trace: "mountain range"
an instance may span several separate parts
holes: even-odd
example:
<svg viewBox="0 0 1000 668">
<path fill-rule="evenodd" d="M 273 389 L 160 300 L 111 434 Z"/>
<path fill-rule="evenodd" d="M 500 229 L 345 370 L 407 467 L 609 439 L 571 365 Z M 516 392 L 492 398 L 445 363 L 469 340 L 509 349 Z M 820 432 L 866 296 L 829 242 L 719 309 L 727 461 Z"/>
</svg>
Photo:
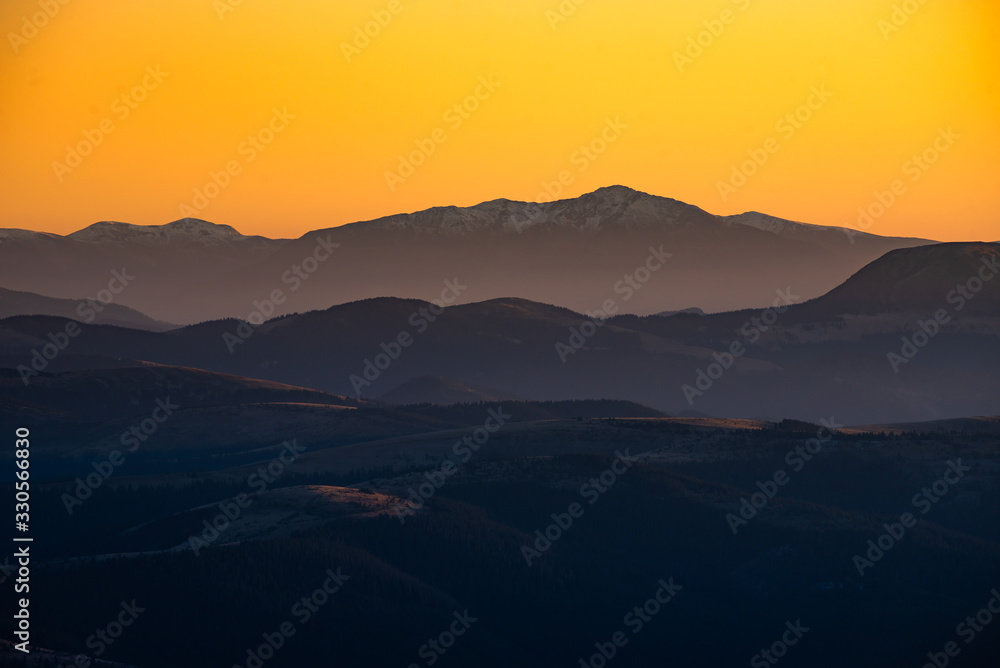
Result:
<svg viewBox="0 0 1000 668">
<path fill-rule="evenodd" d="M 160 227 L 103 222 L 65 237 L 22 231 L 0 231 L 0 425 L 30 439 L 33 609 L 45 611 L 38 664 L 93 660 L 91 638 L 130 601 L 144 613 L 101 657 L 146 666 L 408 665 L 459 616 L 477 621 L 440 665 L 542 667 L 602 664 L 621 635 L 619 665 L 743 665 L 794 619 L 811 629 L 792 660 L 811 666 L 917 665 L 952 638 L 956 621 L 981 607 L 1000 576 L 997 435 L 1000 431 L 1000 245 L 883 238 L 752 214 L 726 217 L 622 188 L 609 188 L 572 200 L 537 206 L 500 200 L 465 209 L 444 208 L 309 233 L 297 241 L 243 236 L 233 228 L 187 219 Z M 344 586 L 294 638 L 275 635 L 302 596 L 335 576 Z M 612 633 L 642 604 L 648 614 L 665 586 L 680 592 L 641 638 Z M 996 637 L 962 648 L 963 666 L 995 665 Z M 285 639 L 270 661 L 252 653 L 277 636 Z M 0 665 L 22 665 L 12 648 L 0 644 Z M 11 466 L 28 450 L 6 449 L 0 458 Z M 0 562 L 0 581 L 17 566 Z"/>
<path fill-rule="evenodd" d="M 117 270 L 135 277 L 113 302 L 132 307 L 156 320 L 184 324 L 225 317 L 248 318 L 278 290 L 282 296 L 270 316 L 327 308 L 334 304 L 375 297 L 398 297 L 434 301 L 448 280 L 466 286 L 454 303 L 469 303 L 514 295 L 583 312 L 594 310 L 608 298 L 620 299 L 623 313 L 649 314 L 697 307 L 710 312 L 766 305 L 775 289 L 789 287 L 806 299 L 824 294 L 866 264 L 891 250 L 927 244 L 929 240 L 883 237 L 842 228 L 798 223 L 754 212 L 720 217 L 679 201 L 613 185 L 573 199 L 537 204 L 500 199 L 465 208 L 441 207 L 309 232 L 296 240 L 242 235 L 232 227 L 190 218 L 155 227 L 103 221 L 66 236 L 15 229 L 0 230 L 0 284 L 9 289 L 78 301 L 105 289 Z M 649 275 L 643 268 L 652 249 L 670 257 Z"/>
<path fill-rule="evenodd" d="M 869 264 L 828 294 L 811 300 L 788 290 L 772 291 L 770 307 L 704 315 L 645 316 L 617 315 L 594 319 L 569 309 L 518 298 L 495 299 L 440 308 L 426 301 L 396 298 L 366 299 L 306 313 L 274 317 L 257 326 L 231 319 L 206 322 L 166 332 L 153 332 L 108 325 L 88 325 L 41 371 L 152 363 L 204 369 L 363 398 L 398 395 L 408 401 L 442 402 L 442 397 L 518 397 L 529 400 L 608 399 L 630 400 L 672 414 L 686 413 L 769 419 L 789 417 L 814 421 L 832 414 L 845 423 L 879 423 L 996 414 L 1000 383 L 994 371 L 1000 366 L 1000 282 L 978 279 L 1000 259 L 998 244 L 951 243 L 896 250 Z M 0 361 L 35 383 L 31 360 L 67 323 L 54 317 L 22 316 L 0 321 Z M 444 377 L 445 383 L 414 380 L 428 376 Z"/>
</svg>

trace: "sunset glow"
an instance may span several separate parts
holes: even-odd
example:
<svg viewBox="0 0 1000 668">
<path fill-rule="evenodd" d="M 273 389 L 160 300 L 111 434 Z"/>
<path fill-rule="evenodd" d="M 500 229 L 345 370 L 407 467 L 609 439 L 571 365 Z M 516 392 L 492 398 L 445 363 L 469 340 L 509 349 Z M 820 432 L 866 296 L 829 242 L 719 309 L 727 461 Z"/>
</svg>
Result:
<svg viewBox="0 0 1000 668">
<path fill-rule="evenodd" d="M 996 163 L 1000 150 L 1000 6 L 989 1 L 721 0 L 694 3 L 645 0 L 532 1 L 406 0 L 215 0 L 9 0 L 0 5 L 2 99 L 0 121 L 4 207 L 0 226 L 68 233 L 102 219 L 157 225 L 190 215 L 234 226 L 244 233 L 293 238 L 313 229 L 440 205 L 466 206 L 501 197 L 522 200 L 576 196 L 612 183 L 682 200 L 721 215 L 754 210 L 802 222 L 858 227 L 859 207 L 875 213 L 865 227 L 875 234 L 954 240 L 997 240 L 1000 185 Z"/>
</svg>

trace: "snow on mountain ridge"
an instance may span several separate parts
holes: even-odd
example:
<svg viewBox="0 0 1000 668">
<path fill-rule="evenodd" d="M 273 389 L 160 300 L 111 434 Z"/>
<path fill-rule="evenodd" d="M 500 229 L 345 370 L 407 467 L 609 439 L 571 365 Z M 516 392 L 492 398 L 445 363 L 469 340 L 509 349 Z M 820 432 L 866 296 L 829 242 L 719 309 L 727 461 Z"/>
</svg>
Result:
<svg viewBox="0 0 1000 668">
<path fill-rule="evenodd" d="M 0 228 L 0 244 L 8 240 L 15 241 L 36 241 L 42 239 L 48 239 L 57 238 L 60 236 L 51 233 L 39 232 L 17 228 Z"/>
<path fill-rule="evenodd" d="M 586 235 L 606 231 L 641 231 L 749 227 L 781 237 L 810 240 L 823 233 L 844 232 L 847 238 L 878 236 L 846 228 L 795 222 L 753 211 L 731 216 L 715 215 L 682 201 L 650 194 L 619 185 L 600 188 L 575 198 L 541 202 L 524 202 L 501 198 L 466 207 L 443 206 L 306 232 L 303 238 L 337 230 L 337 234 L 395 233 L 402 232 L 456 239 L 477 235 L 512 236 L 528 232 L 575 231 Z M 232 227 L 193 218 L 185 218 L 162 225 L 148 226 L 106 221 L 93 224 L 65 237 L 71 240 L 97 244 L 132 244 L 150 246 L 164 246 L 177 243 L 213 246 L 253 239 L 264 242 L 284 240 L 245 236 Z M 56 238 L 62 237 L 18 230 L 0 230 L 0 239 L 41 239 L 41 235 Z"/>
<path fill-rule="evenodd" d="M 698 224 L 718 225 L 716 218 L 699 208 L 676 200 L 652 195 L 623 186 L 609 186 L 575 198 L 546 202 L 524 202 L 505 199 L 496 199 L 465 208 L 454 206 L 436 207 L 421 211 L 348 224 L 340 228 L 352 231 L 410 231 L 460 237 L 473 233 L 516 234 L 535 229 L 563 229 L 591 233 L 613 228 L 629 230 L 662 226 L 675 227 Z"/>
<path fill-rule="evenodd" d="M 99 222 L 68 235 L 67 238 L 90 243 L 135 243 L 145 245 L 162 245 L 177 241 L 190 241 L 208 245 L 213 245 L 247 238 L 232 227 L 193 218 L 185 218 L 162 225 L 153 225 L 149 226 L 110 221 Z"/>
<path fill-rule="evenodd" d="M 792 230 L 815 230 L 836 231 L 846 229 L 842 227 L 819 225 L 788 220 L 755 211 L 751 211 L 740 214 L 728 216 L 717 216 L 722 220 L 732 224 L 739 224 L 774 233 L 780 233 Z"/>
</svg>

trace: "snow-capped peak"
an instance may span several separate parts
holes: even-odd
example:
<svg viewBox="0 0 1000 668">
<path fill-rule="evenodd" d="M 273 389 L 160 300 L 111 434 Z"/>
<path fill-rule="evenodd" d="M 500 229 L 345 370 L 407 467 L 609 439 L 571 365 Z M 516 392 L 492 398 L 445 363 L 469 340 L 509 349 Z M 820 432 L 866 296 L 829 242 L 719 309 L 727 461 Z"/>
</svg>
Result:
<svg viewBox="0 0 1000 668">
<path fill-rule="evenodd" d="M 718 225 L 714 217 L 698 208 L 672 199 L 654 196 L 623 186 L 608 186 L 578 197 L 553 201 L 540 196 L 538 202 L 527 202 L 504 199 L 491 200 L 466 208 L 454 207 L 437 207 L 409 214 L 401 214 L 345 226 L 347 232 L 376 231 L 402 231 L 456 237 L 481 234 L 511 235 L 529 231 L 576 231 L 587 234 L 617 230 L 672 228 L 697 224 Z"/>
</svg>

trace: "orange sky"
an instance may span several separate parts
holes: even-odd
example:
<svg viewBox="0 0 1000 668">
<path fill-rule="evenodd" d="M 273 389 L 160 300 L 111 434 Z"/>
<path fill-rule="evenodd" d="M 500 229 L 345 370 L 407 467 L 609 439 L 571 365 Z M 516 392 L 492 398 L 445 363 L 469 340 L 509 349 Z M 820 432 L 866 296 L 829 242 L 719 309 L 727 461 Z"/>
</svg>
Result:
<svg viewBox="0 0 1000 668">
<path fill-rule="evenodd" d="M 468 205 L 500 197 L 533 201 L 563 175 L 563 196 L 575 196 L 609 184 L 622 184 L 726 214 L 756 210 L 803 222 L 857 227 L 859 206 L 880 213 L 875 193 L 895 189 L 894 201 L 866 228 L 872 233 L 948 239 L 998 240 L 1000 129 L 1000 5 L 993 0 L 665 0 L 584 0 L 569 17 L 559 14 L 560 0 L 6 0 L 0 4 L 0 138 L 1 226 L 67 233 L 102 219 L 157 225 L 191 214 L 250 233 L 290 237 L 312 229 L 445 204 Z M 420 166 L 400 176 L 399 155 L 413 153 Z M 731 170 L 755 156 L 762 165 L 747 163 L 745 184 Z M 367 44 L 355 36 L 377 17 Z M 916 10 L 894 18 L 894 4 Z M 926 151 L 933 164 L 911 162 Z M 86 156 L 67 155 L 70 145 Z M 589 157 L 579 147 L 594 144 Z"/>
</svg>

